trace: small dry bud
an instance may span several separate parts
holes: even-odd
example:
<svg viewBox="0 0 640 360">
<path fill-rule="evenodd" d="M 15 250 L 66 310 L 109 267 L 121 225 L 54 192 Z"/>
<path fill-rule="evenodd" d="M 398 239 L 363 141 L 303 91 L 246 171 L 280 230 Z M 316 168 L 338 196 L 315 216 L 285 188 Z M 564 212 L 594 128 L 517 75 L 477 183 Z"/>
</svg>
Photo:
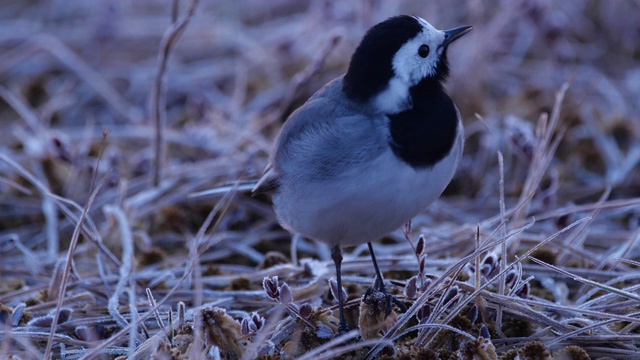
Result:
<svg viewBox="0 0 640 360">
<path fill-rule="evenodd" d="M 412 276 L 407 282 L 405 286 L 404 291 L 405 296 L 409 299 L 411 299 L 415 298 L 417 291 L 417 276 Z"/>
<path fill-rule="evenodd" d="M 278 301 L 280 297 L 280 295 L 278 285 L 278 278 L 279 277 L 275 276 L 271 278 L 265 277 L 263 280 L 263 287 L 268 297 L 272 299 L 273 300 Z"/>
<path fill-rule="evenodd" d="M 420 235 L 420 236 L 416 245 L 416 254 L 420 257 L 423 253 L 425 246 L 425 240 L 424 235 Z"/>
<path fill-rule="evenodd" d="M 477 319 L 478 314 L 478 310 L 476 305 L 473 305 L 469 310 L 466 315 L 466 316 L 470 321 L 471 323 L 475 323 L 475 322 Z"/>
<path fill-rule="evenodd" d="M 284 283 L 280 286 L 279 290 L 280 294 L 280 302 L 285 305 L 287 305 L 293 302 L 293 296 L 290 288 L 288 284 Z"/>
<path fill-rule="evenodd" d="M 309 318 L 313 310 L 311 305 L 307 303 L 305 303 L 301 305 L 299 309 L 299 315 L 303 318 Z"/>
<path fill-rule="evenodd" d="M 490 339 L 491 337 L 490 333 L 488 328 L 483 324 L 480 329 L 479 331 L 479 335 L 484 338 L 486 339 Z"/>
<path fill-rule="evenodd" d="M 458 287 L 456 286 L 452 286 L 446 294 L 442 302 L 445 306 L 446 305 L 454 299 L 454 297 L 456 297 L 458 293 Z"/>
<path fill-rule="evenodd" d="M 416 319 L 421 323 L 429 318 L 431 311 L 430 305 L 426 304 L 420 308 L 416 314 Z"/>
</svg>

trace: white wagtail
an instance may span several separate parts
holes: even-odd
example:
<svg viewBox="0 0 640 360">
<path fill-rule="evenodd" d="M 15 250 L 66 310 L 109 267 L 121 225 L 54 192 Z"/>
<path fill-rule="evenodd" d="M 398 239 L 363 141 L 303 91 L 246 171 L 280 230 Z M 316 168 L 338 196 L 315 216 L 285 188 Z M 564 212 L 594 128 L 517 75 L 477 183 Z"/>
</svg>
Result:
<svg viewBox="0 0 640 360">
<path fill-rule="evenodd" d="M 332 256 L 336 270 L 341 333 L 348 331 L 344 315 L 341 274 L 342 253 L 340 247 L 359 244 L 367 242 L 377 276 L 376 289 L 386 293 L 381 274 L 376 261 L 371 242 L 399 228 L 438 198 L 451 180 L 463 149 L 464 136 L 459 111 L 442 86 L 449 72 L 446 53 L 448 45 L 471 30 L 471 25 L 442 31 L 417 16 L 394 16 L 368 30 L 352 57 L 347 72 L 324 86 L 290 116 L 279 133 L 266 171 L 252 192 L 271 192 L 278 220 L 285 229 L 326 243 L 332 247 Z"/>
</svg>

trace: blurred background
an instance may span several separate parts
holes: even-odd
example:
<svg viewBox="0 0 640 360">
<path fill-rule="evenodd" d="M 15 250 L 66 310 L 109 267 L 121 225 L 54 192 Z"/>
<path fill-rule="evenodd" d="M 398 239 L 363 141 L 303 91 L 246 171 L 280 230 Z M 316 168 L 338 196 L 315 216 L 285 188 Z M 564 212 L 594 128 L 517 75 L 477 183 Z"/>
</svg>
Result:
<svg viewBox="0 0 640 360">
<path fill-rule="evenodd" d="M 394 14 L 415 14 L 444 29 L 471 23 L 476 29 L 450 50 L 451 74 L 447 85 L 465 120 L 467 135 L 465 158 L 447 195 L 457 195 L 479 217 L 494 215 L 499 202 L 485 200 L 498 194 L 497 150 L 504 154 L 506 199 L 519 196 L 534 143 L 534 129 L 540 115 L 551 111 L 556 93 L 564 82 L 571 84 L 562 105 L 558 130 L 563 137 L 545 183 L 550 189 L 552 206 L 597 199 L 610 184 L 613 198 L 639 197 L 640 80 L 639 1 L 427 1 L 200 1 L 176 46 L 170 49 L 162 88 L 166 90 L 166 104 L 159 116 L 165 125 L 166 154 L 160 157 L 165 187 L 151 199 L 129 204 L 131 220 L 145 222 L 160 210 L 190 218 L 189 232 L 201 224 L 203 216 L 181 213 L 195 202 L 185 200 L 188 193 L 240 178 L 255 178 L 263 169 L 271 143 L 285 117 L 325 83 L 344 72 L 358 40 L 370 26 Z M 87 197 L 98 154 L 103 149 L 97 178 L 110 171 L 93 210 L 100 217 L 99 205 L 129 198 L 149 188 L 154 166 L 154 117 L 150 111 L 150 100 L 157 83 L 161 40 L 174 18 L 184 17 L 190 2 L 142 1 L 3 1 L 0 7 L 0 130 L 0 152 L 24 167 L 54 193 L 82 204 Z M 37 249 L 46 236 L 34 223 L 42 222 L 42 197 L 31 191 L 22 191 L 6 182 L 19 185 L 25 181 L 7 163 L 1 163 L 0 234 L 16 234 Z M 103 130 L 110 132 L 103 143 Z M 208 209 L 210 198 L 201 203 Z"/>
<path fill-rule="evenodd" d="M 475 29 L 449 49 L 451 73 L 447 86 L 464 119 L 467 139 L 463 161 L 445 197 L 416 222 L 414 228 L 433 235 L 431 254 L 438 256 L 461 255 L 474 249 L 470 239 L 477 223 L 489 224 L 481 230 L 491 232 L 499 212 L 500 176 L 498 150 L 504 158 L 505 204 L 510 209 L 521 198 L 536 145 L 536 127 L 543 115 L 551 112 L 562 84 L 569 84 L 552 136 L 562 140 L 534 188 L 538 191 L 525 214 L 552 221 L 538 223 L 524 239 L 539 242 L 538 233 L 549 234 L 567 224 L 576 213 L 586 214 L 592 207 L 570 209 L 598 201 L 620 201 L 602 211 L 576 244 L 591 246 L 595 253 L 613 251 L 634 237 L 640 215 L 637 200 L 640 195 L 640 1 L 465 0 L 421 1 L 200 0 L 180 36 L 165 53 L 161 50 L 174 23 L 184 20 L 191 1 L 131 0 L 95 0 L 0 1 L 0 275 L 17 279 L 18 286 L 0 291 L 5 302 L 25 301 L 20 284 L 47 287 L 55 264 L 65 253 L 81 210 L 93 188 L 100 187 L 87 214 L 90 220 L 76 255 L 76 273 L 96 277 L 96 252 L 109 257 L 100 244 L 120 255 L 120 239 L 113 219 L 102 211 L 105 204 L 122 208 L 135 239 L 137 270 L 170 268 L 186 261 L 189 243 L 217 201 L 213 198 L 189 198 L 192 193 L 240 179 L 257 178 L 264 167 L 270 146 L 286 116 L 329 80 L 343 73 L 359 40 L 369 27 L 395 14 L 419 15 L 441 30 L 471 24 Z M 232 262 L 252 268 L 264 261 L 266 251 L 276 249 L 289 254 L 289 235 L 277 226 L 268 202 L 239 193 L 216 228 L 217 245 L 200 260 L 206 272 L 219 264 Z M 154 140 L 157 119 L 165 124 L 158 168 Z M 327 252 L 301 241 L 301 253 L 327 260 Z M 457 232 L 465 232 L 457 249 L 437 241 Z M 640 254 L 631 244 L 627 253 L 632 259 Z M 593 262 L 589 255 L 578 251 L 572 255 Z M 407 244 L 387 254 L 407 253 Z M 186 292 L 174 300 L 191 301 Z M 118 273 L 111 263 L 105 271 Z M 155 187 L 152 174 L 160 176 Z"/>
</svg>

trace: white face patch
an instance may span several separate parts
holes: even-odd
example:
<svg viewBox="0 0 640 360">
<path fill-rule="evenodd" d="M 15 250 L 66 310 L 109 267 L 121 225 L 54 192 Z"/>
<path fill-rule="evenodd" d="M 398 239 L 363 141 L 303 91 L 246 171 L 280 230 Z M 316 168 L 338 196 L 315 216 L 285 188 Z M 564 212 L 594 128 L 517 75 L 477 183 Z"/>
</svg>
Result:
<svg viewBox="0 0 640 360">
<path fill-rule="evenodd" d="M 422 18 L 414 17 L 423 27 L 422 31 L 415 37 L 406 42 L 396 53 L 392 60 L 392 65 L 395 76 L 390 80 L 388 87 L 372 99 L 371 103 L 379 112 L 389 114 L 398 113 L 411 107 L 411 100 L 409 94 L 409 89 L 428 76 L 434 76 L 436 71 L 438 60 L 441 55 L 443 50 L 440 46 L 445 40 L 445 35 L 444 31 L 438 30 Z M 423 45 L 429 46 L 429 54 L 424 58 L 419 55 L 419 49 Z"/>
<path fill-rule="evenodd" d="M 415 17 L 423 27 L 423 31 L 415 37 L 404 44 L 395 55 L 392 61 L 392 65 L 396 76 L 404 81 L 411 86 L 416 84 L 425 77 L 435 75 L 438 59 L 442 54 L 443 48 L 439 47 L 445 41 L 445 32 L 436 29 L 430 24 L 423 19 Z M 429 53 L 427 57 L 423 59 L 418 53 L 418 49 L 423 45 L 429 46 Z"/>
</svg>

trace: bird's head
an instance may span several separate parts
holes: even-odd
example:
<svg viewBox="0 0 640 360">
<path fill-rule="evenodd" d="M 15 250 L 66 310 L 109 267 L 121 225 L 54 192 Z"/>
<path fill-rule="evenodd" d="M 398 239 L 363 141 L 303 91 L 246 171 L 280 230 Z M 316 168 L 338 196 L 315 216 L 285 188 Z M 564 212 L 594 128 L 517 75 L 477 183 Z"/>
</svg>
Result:
<svg viewBox="0 0 640 360">
<path fill-rule="evenodd" d="M 449 30 L 439 30 L 420 17 L 402 15 L 390 18 L 374 26 L 368 30 L 353 55 L 348 70 L 343 79 L 343 89 L 347 97 L 354 101 L 367 103 L 380 113 L 391 114 L 401 112 L 411 106 L 410 88 L 427 79 L 439 84 L 445 80 L 449 71 L 446 57 L 447 47 L 454 41 L 469 32 L 472 26 L 463 26 Z"/>
</svg>

